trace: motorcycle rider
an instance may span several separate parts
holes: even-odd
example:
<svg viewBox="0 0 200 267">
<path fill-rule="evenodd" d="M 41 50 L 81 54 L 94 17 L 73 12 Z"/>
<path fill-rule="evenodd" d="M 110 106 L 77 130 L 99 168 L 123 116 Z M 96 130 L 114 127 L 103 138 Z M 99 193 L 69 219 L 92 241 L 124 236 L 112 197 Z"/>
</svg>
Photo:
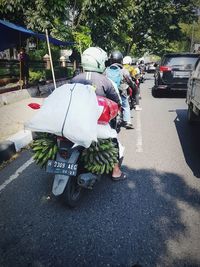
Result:
<svg viewBox="0 0 200 267">
<path fill-rule="evenodd" d="M 127 90 L 129 87 L 134 88 L 134 84 L 131 78 L 129 71 L 124 68 L 123 67 L 122 62 L 123 64 L 123 56 L 121 52 L 116 50 L 111 53 L 109 61 L 110 63 L 110 65 L 116 65 L 121 68 L 121 72 L 122 78 L 121 82 L 119 86 L 119 89 L 122 101 L 123 115 L 123 119 L 124 125 L 126 129 L 133 129 L 133 124 L 132 126 L 131 119 L 130 106 L 128 100 Z"/>
<path fill-rule="evenodd" d="M 132 79 L 135 80 L 138 74 L 138 73 L 137 69 L 132 66 L 132 58 L 129 56 L 125 56 L 123 59 L 123 67 L 128 70 L 130 74 Z M 139 85 L 137 86 L 133 89 L 133 94 L 135 98 L 136 103 L 135 110 L 138 111 L 142 110 L 142 109 L 139 105 L 140 93 L 139 89 Z"/>
<path fill-rule="evenodd" d="M 120 99 L 112 84 L 112 83 L 103 73 L 105 69 L 105 63 L 108 59 L 106 52 L 102 49 L 98 47 L 91 47 L 86 49 L 83 53 L 81 58 L 81 62 L 83 69 L 83 73 L 81 73 L 74 77 L 70 80 L 70 83 L 81 83 L 87 85 L 87 84 L 91 85 L 95 87 L 95 91 L 97 95 L 106 97 L 112 100 L 120 105 Z M 112 180 L 116 181 L 125 179 L 126 178 L 126 174 L 121 171 L 119 166 L 119 162 L 114 166 L 112 174 Z"/>
<path fill-rule="evenodd" d="M 140 81 L 143 82 L 144 82 L 145 78 L 144 79 L 145 71 L 146 67 L 144 63 L 144 60 L 141 60 L 139 63 L 140 75 L 141 73 Z"/>
</svg>

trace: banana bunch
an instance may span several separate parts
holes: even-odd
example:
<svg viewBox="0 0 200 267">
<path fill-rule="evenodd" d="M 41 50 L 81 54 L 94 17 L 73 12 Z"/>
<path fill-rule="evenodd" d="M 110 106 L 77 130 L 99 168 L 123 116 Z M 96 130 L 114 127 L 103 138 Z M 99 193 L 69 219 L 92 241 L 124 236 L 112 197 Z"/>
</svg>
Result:
<svg viewBox="0 0 200 267">
<path fill-rule="evenodd" d="M 84 164 L 84 167 L 89 171 L 96 174 L 101 174 L 105 173 L 107 174 L 112 171 L 112 170 L 114 166 L 118 161 L 118 149 L 114 143 L 113 144 L 112 139 L 98 139 L 98 142 L 92 142 L 91 146 L 83 151 L 82 155 L 82 159 Z"/>
<path fill-rule="evenodd" d="M 40 133 L 37 138 L 37 139 L 34 140 L 31 146 L 32 150 L 34 154 L 33 158 L 35 159 L 36 163 L 42 167 L 44 167 L 49 159 L 55 159 L 56 154 L 58 150 L 58 146 L 57 145 L 55 136 L 51 134 L 47 133 Z"/>
</svg>

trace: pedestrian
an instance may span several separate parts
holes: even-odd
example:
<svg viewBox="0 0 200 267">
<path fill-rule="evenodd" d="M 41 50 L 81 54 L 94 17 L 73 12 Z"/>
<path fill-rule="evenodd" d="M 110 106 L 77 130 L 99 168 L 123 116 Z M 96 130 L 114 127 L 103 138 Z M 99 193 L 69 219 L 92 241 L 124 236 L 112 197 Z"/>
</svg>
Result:
<svg viewBox="0 0 200 267">
<path fill-rule="evenodd" d="M 29 55 L 26 53 L 25 48 L 22 47 L 20 50 L 20 51 L 18 55 L 18 59 L 20 63 L 20 80 L 24 81 L 23 82 L 23 87 L 27 88 L 29 80 Z"/>
<path fill-rule="evenodd" d="M 90 85 L 94 86 L 97 95 L 106 97 L 119 104 L 120 106 L 120 99 L 112 84 L 112 83 L 103 73 L 105 70 L 105 62 L 108 60 L 106 52 L 102 49 L 98 47 L 90 47 L 83 52 L 81 59 L 81 61 L 83 69 L 83 73 L 81 73 L 74 77 L 70 80 L 70 83 L 80 83 L 86 85 Z M 114 167 L 112 173 L 112 180 L 116 181 L 125 179 L 126 178 L 126 174 L 121 171 L 120 167 L 118 162 Z M 115 142 L 116 144 L 116 139 Z"/>
<path fill-rule="evenodd" d="M 81 56 L 78 50 L 76 49 L 78 48 L 74 48 L 72 49 L 72 53 L 69 57 L 69 59 L 73 64 L 74 71 L 73 73 L 73 77 L 77 75 L 82 72 L 82 70 L 80 66 L 81 60 Z"/>
</svg>

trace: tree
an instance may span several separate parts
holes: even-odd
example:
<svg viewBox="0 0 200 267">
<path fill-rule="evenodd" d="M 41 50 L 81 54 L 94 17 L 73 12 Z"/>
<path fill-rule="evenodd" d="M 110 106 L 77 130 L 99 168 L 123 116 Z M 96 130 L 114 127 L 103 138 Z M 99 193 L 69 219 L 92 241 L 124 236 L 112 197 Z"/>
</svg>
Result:
<svg viewBox="0 0 200 267">
<path fill-rule="evenodd" d="M 132 32 L 133 40 L 137 45 L 137 49 L 141 50 L 146 49 L 156 53 L 161 53 L 164 51 L 166 51 L 170 43 L 181 39 L 183 36 L 179 23 L 184 21 L 188 22 L 194 20 L 195 14 L 193 11 L 195 7 L 195 2 L 188 0 L 182 1 L 160 0 L 161 1 L 148 0 L 136 1 L 138 9 L 138 14 L 134 18 L 137 25 L 138 25 L 138 29 L 133 28 Z"/>
<path fill-rule="evenodd" d="M 60 25 L 61 27 L 64 26 L 64 22 L 69 19 L 69 11 L 67 8 L 68 4 L 68 0 L 12 0 L 6 1 L 8 0 L 2 0 L 0 3 L 0 12 L 1 18 L 9 21 L 14 23 L 18 23 L 22 26 L 25 26 L 31 29 L 39 32 L 43 32 L 47 29 L 51 31 Z"/>
<path fill-rule="evenodd" d="M 100 46 L 109 52 L 114 49 L 119 49 L 125 54 L 140 54 L 146 51 L 161 54 L 166 51 L 176 49 L 180 49 L 178 43 L 187 40 L 188 36 L 183 27 L 184 23 L 191 24 L 196 19 L 195 11 L 200 4 L 200 0 L 124 0 L 122 1 L 116 0 L 36 0 L 1 0 L 0 5 L 0 13 L 1 17 L 15 23 L 26 26 L 31 29 L 36 31 L 43 32 L 46 28 L 50 31 L 52 35 L 62 40 L 76 40 L 79 51 L 90 45 Z"/>
<path fill-rule="evenodd" d="M 198 1 L 192 0 L 134 0 L 136 1 L 129 0 L 123 1 L 111 0 L 97 1 L 86 0 L 81 3 L 79 0 L 76 7 L 75 25 L 86 25 L 90 28 L 92 38 L 94 45 L 98 45 L 109 50 L 116 48 L 120 48 L 125 53 L 140 53 L 148 50 L 148 51 L 162 54 L 161 53 L 167 50 L 171 43 L 179 40 L 184 37 L 182 30 L 181 32 L 180 22 L 189 22 L 193 20 L 195 16 L 194 10 L 198 5 Z"/>
</svg>

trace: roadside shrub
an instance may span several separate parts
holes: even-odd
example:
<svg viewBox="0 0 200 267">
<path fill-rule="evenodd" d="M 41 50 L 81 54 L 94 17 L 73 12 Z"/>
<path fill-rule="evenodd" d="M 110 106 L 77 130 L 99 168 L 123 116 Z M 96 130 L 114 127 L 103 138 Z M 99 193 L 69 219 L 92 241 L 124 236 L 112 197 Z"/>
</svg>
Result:
<svg viewBox="0 0 200 267">
<path fill-rule="evenodd" d="M 56 79 L 63 78 L 70 79 L 73 75 L 73 70 L 72 68 L 68 68 L 58 67 L 54 69 L 55 77 Z M 52 77 L 52 71 L 50 70 L 45 70 L 45 78 L 46 80 L 50 80 L 54 79 Z"/>
<path fill-rule="evenodd" d="M 34 83 L 38 83 L 40 81 L 38 80 L 43 80 L 45 75 L 44 76 L 44 72 L 42 71 L 31 71 L 30 69 L 29 74 L 29 78 L 30 82 L 34 84 Z"/>
</svg>

